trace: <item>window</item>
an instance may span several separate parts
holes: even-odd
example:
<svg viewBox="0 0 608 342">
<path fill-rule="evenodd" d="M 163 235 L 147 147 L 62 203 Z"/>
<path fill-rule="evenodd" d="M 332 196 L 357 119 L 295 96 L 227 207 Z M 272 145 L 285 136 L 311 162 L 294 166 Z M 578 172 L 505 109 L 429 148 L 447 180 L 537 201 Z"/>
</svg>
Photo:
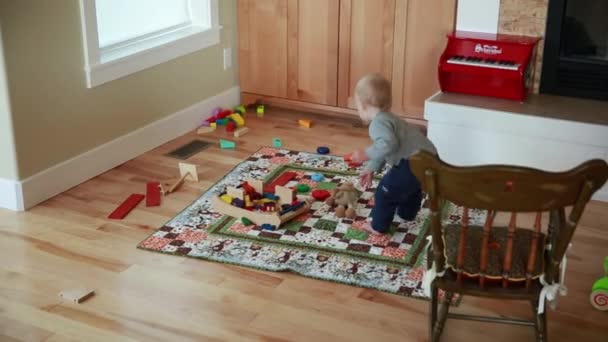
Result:
<svg viewBox="0 0 608 342">
<path fill-rule="evenodd" d="M 218 0 L 81 0 L 81 13 L 85 58 L 85 69 L 88 88 L 93 87 L 173 59 L 219 43 Z"/>
</svg>

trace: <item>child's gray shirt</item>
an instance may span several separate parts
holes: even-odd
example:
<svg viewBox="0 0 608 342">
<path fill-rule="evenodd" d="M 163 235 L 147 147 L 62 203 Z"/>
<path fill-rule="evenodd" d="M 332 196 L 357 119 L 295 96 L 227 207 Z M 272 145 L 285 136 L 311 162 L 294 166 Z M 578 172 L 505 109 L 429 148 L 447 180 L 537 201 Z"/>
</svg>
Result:
<svg viewBox="0 0 608 342">
<path fill-rule="evenodd" d="M 436 148 L 430 140 L 422 134 L 420 130 L 414 126 L 408 125 L 406 121 L 389 112 L 379 112 L 371 122 L 369 128 L 369 134 L 373 143 L 366 151 L 370 159 L 366 164 L 365 169 L 377 172 L 381 170 L 386 163 L 392 166 L 397 165 L 401 159 L 407 159 L 420 150 L 425 150 L 437 154 Z"/>
</svg>

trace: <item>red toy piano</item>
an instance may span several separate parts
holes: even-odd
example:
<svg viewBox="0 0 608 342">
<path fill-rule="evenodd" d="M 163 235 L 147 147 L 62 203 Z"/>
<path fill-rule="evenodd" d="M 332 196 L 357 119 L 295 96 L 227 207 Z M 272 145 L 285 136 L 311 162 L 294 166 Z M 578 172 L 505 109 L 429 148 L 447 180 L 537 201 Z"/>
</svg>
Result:
<svg viewBox="0 0 608 342">
<path fill-rule="evenodd" d="M 448 35 L 448 44 L 440 59 L 439 66 L 439 81 L 442 91 L 462 93 L 524 101 L 533 84 L 536 55 L 536 45 L 540 39 L 535 37 L 467 32 L 458 31 Z"/>
</svg>

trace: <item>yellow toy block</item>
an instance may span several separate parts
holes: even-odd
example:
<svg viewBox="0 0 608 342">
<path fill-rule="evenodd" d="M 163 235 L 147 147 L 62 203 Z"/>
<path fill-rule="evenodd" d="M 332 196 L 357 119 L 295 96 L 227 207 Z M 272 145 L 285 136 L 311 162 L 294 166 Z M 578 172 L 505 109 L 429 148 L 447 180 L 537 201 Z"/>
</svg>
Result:
<svg viewBox="0 0 608 342">
<path fill-rule="evenodd" d="M 252 203 L 249 195 L 246 195 L 245 198 L 245 205 L 246 207 L 250 207 L 253 206 L 253 203 Z"/>
<path fill-rule="evenodd" d="M 217 123 L 213 122 L 214 123 L 210 123 L 210 127 L 217 128 Z"/>
<path fill-rule="evenodd" d="M 239 128 L 245 125 L 245 121 L 242 116 L 238 113 L 234 113 L 229 116 L 229 117 L 233 119 Z"/>
<path fill-rule="evenodd" d="M 301 127 L 310 128 L 311 128 L 312 124 L 312 121 L 310 120 L 299 120 L 298 122 Z"/>
<path fill-rule="evenodd" d="M 222 201 L 227 202 L 225 203 L 231 204 L 233 200 L 233 197 L 226 194 L 220 197 Z"/>
</svg>

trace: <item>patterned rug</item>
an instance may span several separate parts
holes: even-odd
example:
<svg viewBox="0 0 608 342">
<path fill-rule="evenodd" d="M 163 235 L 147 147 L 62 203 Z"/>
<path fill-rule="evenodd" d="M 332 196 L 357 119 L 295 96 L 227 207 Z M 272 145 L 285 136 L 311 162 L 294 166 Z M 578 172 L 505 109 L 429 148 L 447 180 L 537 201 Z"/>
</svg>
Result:
<svg viewBox="0 0 608 342">
<path fill-rule="evenodd" d="M 157 252 L 191 257 L 272 271 L 291 271 L 304 276 L 379 290 L 400 295 L 426 299 L 421 288 L 421 283 L 426 263 L 422 251 L 429 223 L 429 209 L 423 208 L 414 221 L 403 222 L 396 216 L 388 234 L 376 236 L 354 229 L 368 218 L 374 204 L 373 193 L 379 179 L 375 180 L 371 188 L 363 191 L 356 208 L 357 217 L 353 220 L 337 218 L 329 206 L 321 202 L 314 202 L 310 211 L 285 224 L 275 231 L 265 231 L 260 227 L 243 225 L 239 218 L 226 217 L 214 211 L 211 205 L 212 196 L 223 193 L 227 186 L 237 186 L 250 177 L 270 182 L 285 172 L 294 172 L 298 176 L 285 186 L 294 187 L 299 184 L 307 184 L 312 189 L 331 189 L 347 181 L 357 183 L 358 169 L 349 168 L 341 157 L 319 155 L 282 149 L 263 148 L 235 168 L 186 209 L 141 243 L 138 248 Z M 455 222 L 460 219 L 460 209 L 448 204 L 444 209 L 444 219 Z M 320 172 L 324 177 L 324 181 L 314 182 L 312 175 Z"/>
</svg>

